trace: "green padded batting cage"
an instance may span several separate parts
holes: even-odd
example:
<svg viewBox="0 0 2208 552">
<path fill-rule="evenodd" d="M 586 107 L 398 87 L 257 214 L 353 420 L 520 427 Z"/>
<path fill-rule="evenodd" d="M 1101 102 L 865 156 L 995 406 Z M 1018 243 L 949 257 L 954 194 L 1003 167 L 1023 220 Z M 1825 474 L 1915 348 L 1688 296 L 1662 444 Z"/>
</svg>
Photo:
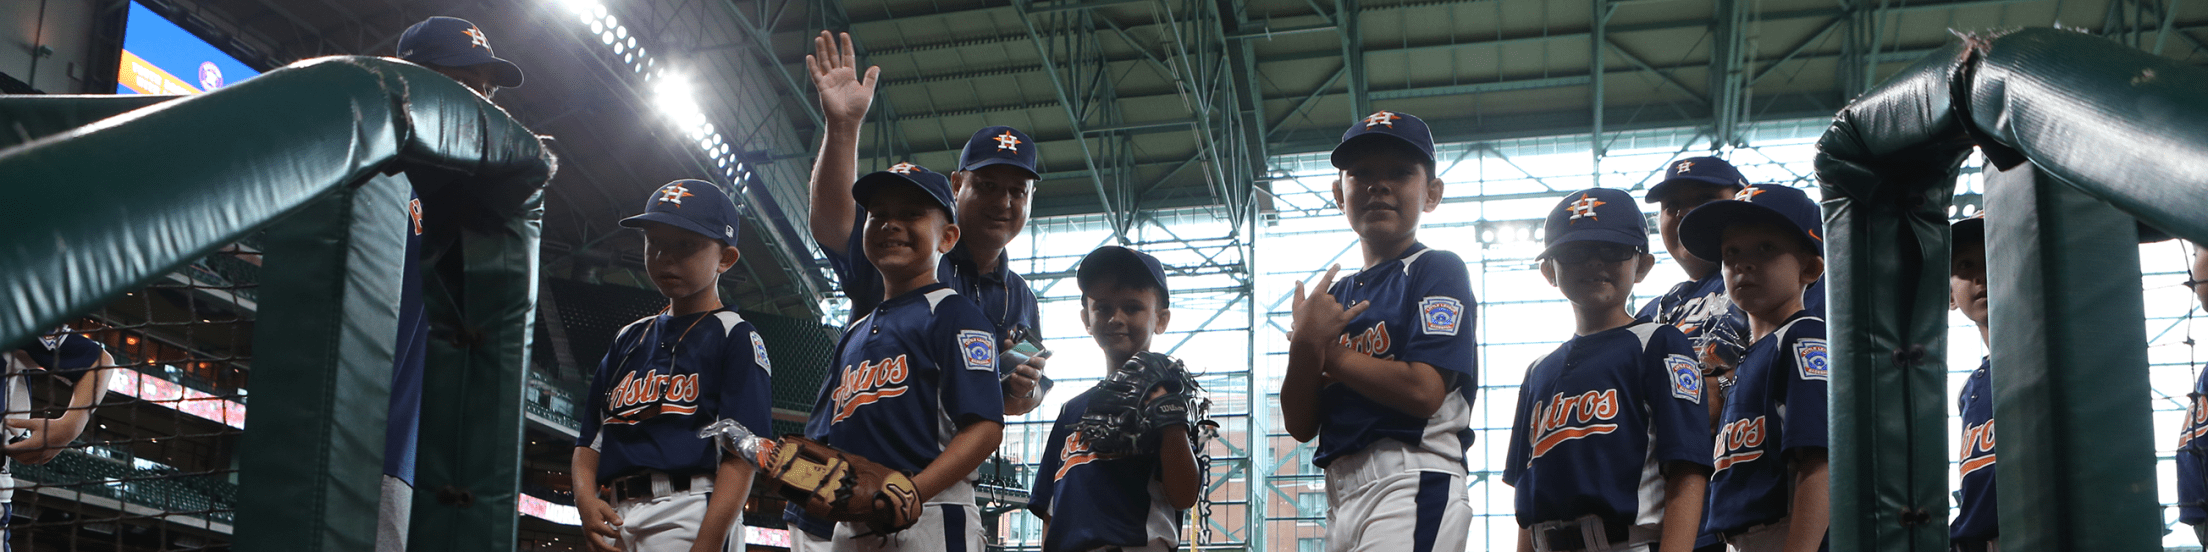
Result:
<svg viewBox="0 0 2208 552">
<path fill-rule="evenodd" d="M 2208 71 L 2080 33 L 2052 28 L 1970 37 L 1932 54 L 1844 108 L 1820 142 L 1816 169 L 1825 194 L 1834 371 L 1832 395 L 1832 549 L 1933 552 L 1947 549 L 1947 430 L 1943 420 L 1949 234 L 1947 220 L 1958 164 L 1976 147 L 1989 161 L 1985 200 L 1995 418 L 2000 424 L 1998 494 L 2004 551 L 2158 551 L 2163 530 L 2158 506 L 2147 363 L 2138 243 L 2143 227 L 2196 241 L 2208 238 Z"/>
<path fill-rule="evenodd" d="M 0 207 L 0 350 L 12 350 L 61 328 L 105 344 L 117 367 L 85 436 L 43 464 L 17 463 L 15 544 L 31 550 L 367 550 L 373 546 L 407 234 L 421 219 L 421 268 L 428 332 L 410 547 L 414 550 L 509 550 L 515 548 L 524 382 L 537 281 L 541 194 L 554 165 L 539 139 L 499 109 L 454 81 L 417 66 L 378 57 L 336 57 L 305 61 L 211 93 L 191 97 L 97 96 L 0 97 L 0 185 L 10 196 Z M 25 377 L 35 412 L 66 406 L 51 382 Z M 411 217 L 410 190 L 426 207 L 426 218 Z"/>
</svg>

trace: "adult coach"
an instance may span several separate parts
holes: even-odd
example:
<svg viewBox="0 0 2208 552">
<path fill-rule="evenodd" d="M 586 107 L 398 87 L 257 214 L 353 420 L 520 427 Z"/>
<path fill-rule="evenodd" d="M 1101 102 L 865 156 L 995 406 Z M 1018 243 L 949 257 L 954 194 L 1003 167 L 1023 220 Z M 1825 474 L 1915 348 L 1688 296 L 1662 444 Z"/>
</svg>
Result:
<svg viewBox="0 0 2208 552">
<path fill-rule="evenodd" d="M 406 207 L 411 222 L 407 237 L 394 366 L 388 414 L 376 550 L 388 552 L 403 551 L 406 547 L 412 508 L 422 386 L 428 332 L 419 259 L 422 250 L 423 202 L 411 193 Z M 501 87 L 519 87 L 524 80 L 519 66 L 495 56 L 486 36 L 475 25 L 461 18 L 434 16 L 407 28 L 396 43 L 399 58 L 429 68 L 466 86 L 487 99 Z"/>
<path fill-rule="evenodd" d="M 973 134 L 961 152 L 958 169 L 949 175 L 956 201 L 956 222 L 961 230 L 956 247 L 939 261 L 938 280 L 976 304 L 995 325 L 1000 350 L 1010 350 L 1018 332 L 1041 336 L 1037 299 L 1025 279 L 1010 269 L 1005 248 L 1027 225 L 1032 191 L 1039 180 L 1034 143 L 1025 133 L 1011 127 L 991 126 Z M 818 91 L 826 125 L 822 144 L 811 178 L 810 232 L 828 258 L 852 306 L 851 324 L 865 317 L 884 300 L 884 285 L 874 266 L 866 259 L 858 242 L 865 217 L 851 193 L 857 170 L 858 136 L 873 98 L 880 67 L 870 67 L 860 80 L 849 34 L 834 36 L 824 30 L 815 40 L 817 52 L 806 60 Z M 999 376 L 1004 378 L 1006 415 L 1026 414 L 1040 404 L 1043 358 L 1032 358 L 1016 367 L 998 363 Z"/>
</svg>

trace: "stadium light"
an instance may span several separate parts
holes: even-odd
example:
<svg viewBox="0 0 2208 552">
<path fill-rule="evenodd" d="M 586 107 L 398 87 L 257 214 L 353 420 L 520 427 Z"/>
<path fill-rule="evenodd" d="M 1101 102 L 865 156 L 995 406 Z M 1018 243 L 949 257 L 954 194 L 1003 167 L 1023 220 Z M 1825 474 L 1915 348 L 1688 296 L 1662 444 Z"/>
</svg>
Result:
<svg viewBox="0 0 2208 552">
<path fill-rule="evenodd" d="M 686 138 L 696 143 L 696 147 L 733 181 L 749 174 L 743 163 L 738 162 L 731 146 L 708 119 L 695 97 L 695 87 L 689 75 L 657 67 L 657 61 L 605 5 L 596 0 L 551 0 L 556 4 L 576 14 L 581 24 L 619 59 L 641 77 L 647 89 L 648 102 Z"/>
</svg>

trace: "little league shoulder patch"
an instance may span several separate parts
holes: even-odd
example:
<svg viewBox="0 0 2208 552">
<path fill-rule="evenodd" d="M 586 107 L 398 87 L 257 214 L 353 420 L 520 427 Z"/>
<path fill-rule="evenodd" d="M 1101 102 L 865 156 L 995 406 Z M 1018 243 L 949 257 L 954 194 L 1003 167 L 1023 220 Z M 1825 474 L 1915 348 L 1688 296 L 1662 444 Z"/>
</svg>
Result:
<svg viewBox="0 0 2208 552">
<path fill-rule="evenodd" d="M 1463 305 L 1458 299 L 1444 296 L 1428 296 L 1420 302 L 1420 314 L 1423 331 L 1426 335 L 1440 335 L 1453 336 L 1457 334 L 1464 310 Z"/>
<path fill-rule="evenodd" d="M 1676 398 L 1688 400 L 1701 405 L 1702 375 L 1694 360 L 1685 355 L 1672 354 L 1664 359 L 1666 370 L 1671 381 L 1672 394 Z"/>
<path fill-rule="evenodd" d="M 988 332 L 973 330 L 961 330 L 957 336 L 966 369 L 994 372 L 996 358 L 994 336 Z"/>
<path fill-rule="evenodd" d="M 767 348 L 761 336 L 756 332 L 750 332 L 750 338 L 756 363 L 771 374 L 771 364 Z"/>
<path fill-rule="evenodd" d="M 1804 338 L 1797 341 L 1794 347 L 1797 367 L 1801 378 L 1805 380 L 1829 380 L 1828 351 L 1827 340 L 1818 338 Z"/>
</svg>

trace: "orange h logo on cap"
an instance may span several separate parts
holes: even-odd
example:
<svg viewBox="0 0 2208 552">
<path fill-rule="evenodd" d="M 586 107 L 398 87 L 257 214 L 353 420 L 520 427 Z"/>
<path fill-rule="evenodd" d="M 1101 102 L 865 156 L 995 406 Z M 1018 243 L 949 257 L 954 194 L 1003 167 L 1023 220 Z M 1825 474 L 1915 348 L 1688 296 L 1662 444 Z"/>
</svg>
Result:
<svg viewBox="0 0 2208 552">
<path fill-rule="evenodd" d="M 1581 218 L 1599 221 L 1599 217 L 1594 208 L 1607 203 L 1591 197 L 1587 194 L 1583 193 L 1579 199 L 1572 202 L 1568 207 L 1572 214 L 1569 220 L 1574 224 Z"/>
<path fill-rule="evenodd" d="M 661 196 L 659 201 L 662 203 L 673 203 L 680 207 L 682 203 L 682 198 L 694 196 L 686 188 L 680 184 L 669 184 L 661 189 Z"/>
</svg>

